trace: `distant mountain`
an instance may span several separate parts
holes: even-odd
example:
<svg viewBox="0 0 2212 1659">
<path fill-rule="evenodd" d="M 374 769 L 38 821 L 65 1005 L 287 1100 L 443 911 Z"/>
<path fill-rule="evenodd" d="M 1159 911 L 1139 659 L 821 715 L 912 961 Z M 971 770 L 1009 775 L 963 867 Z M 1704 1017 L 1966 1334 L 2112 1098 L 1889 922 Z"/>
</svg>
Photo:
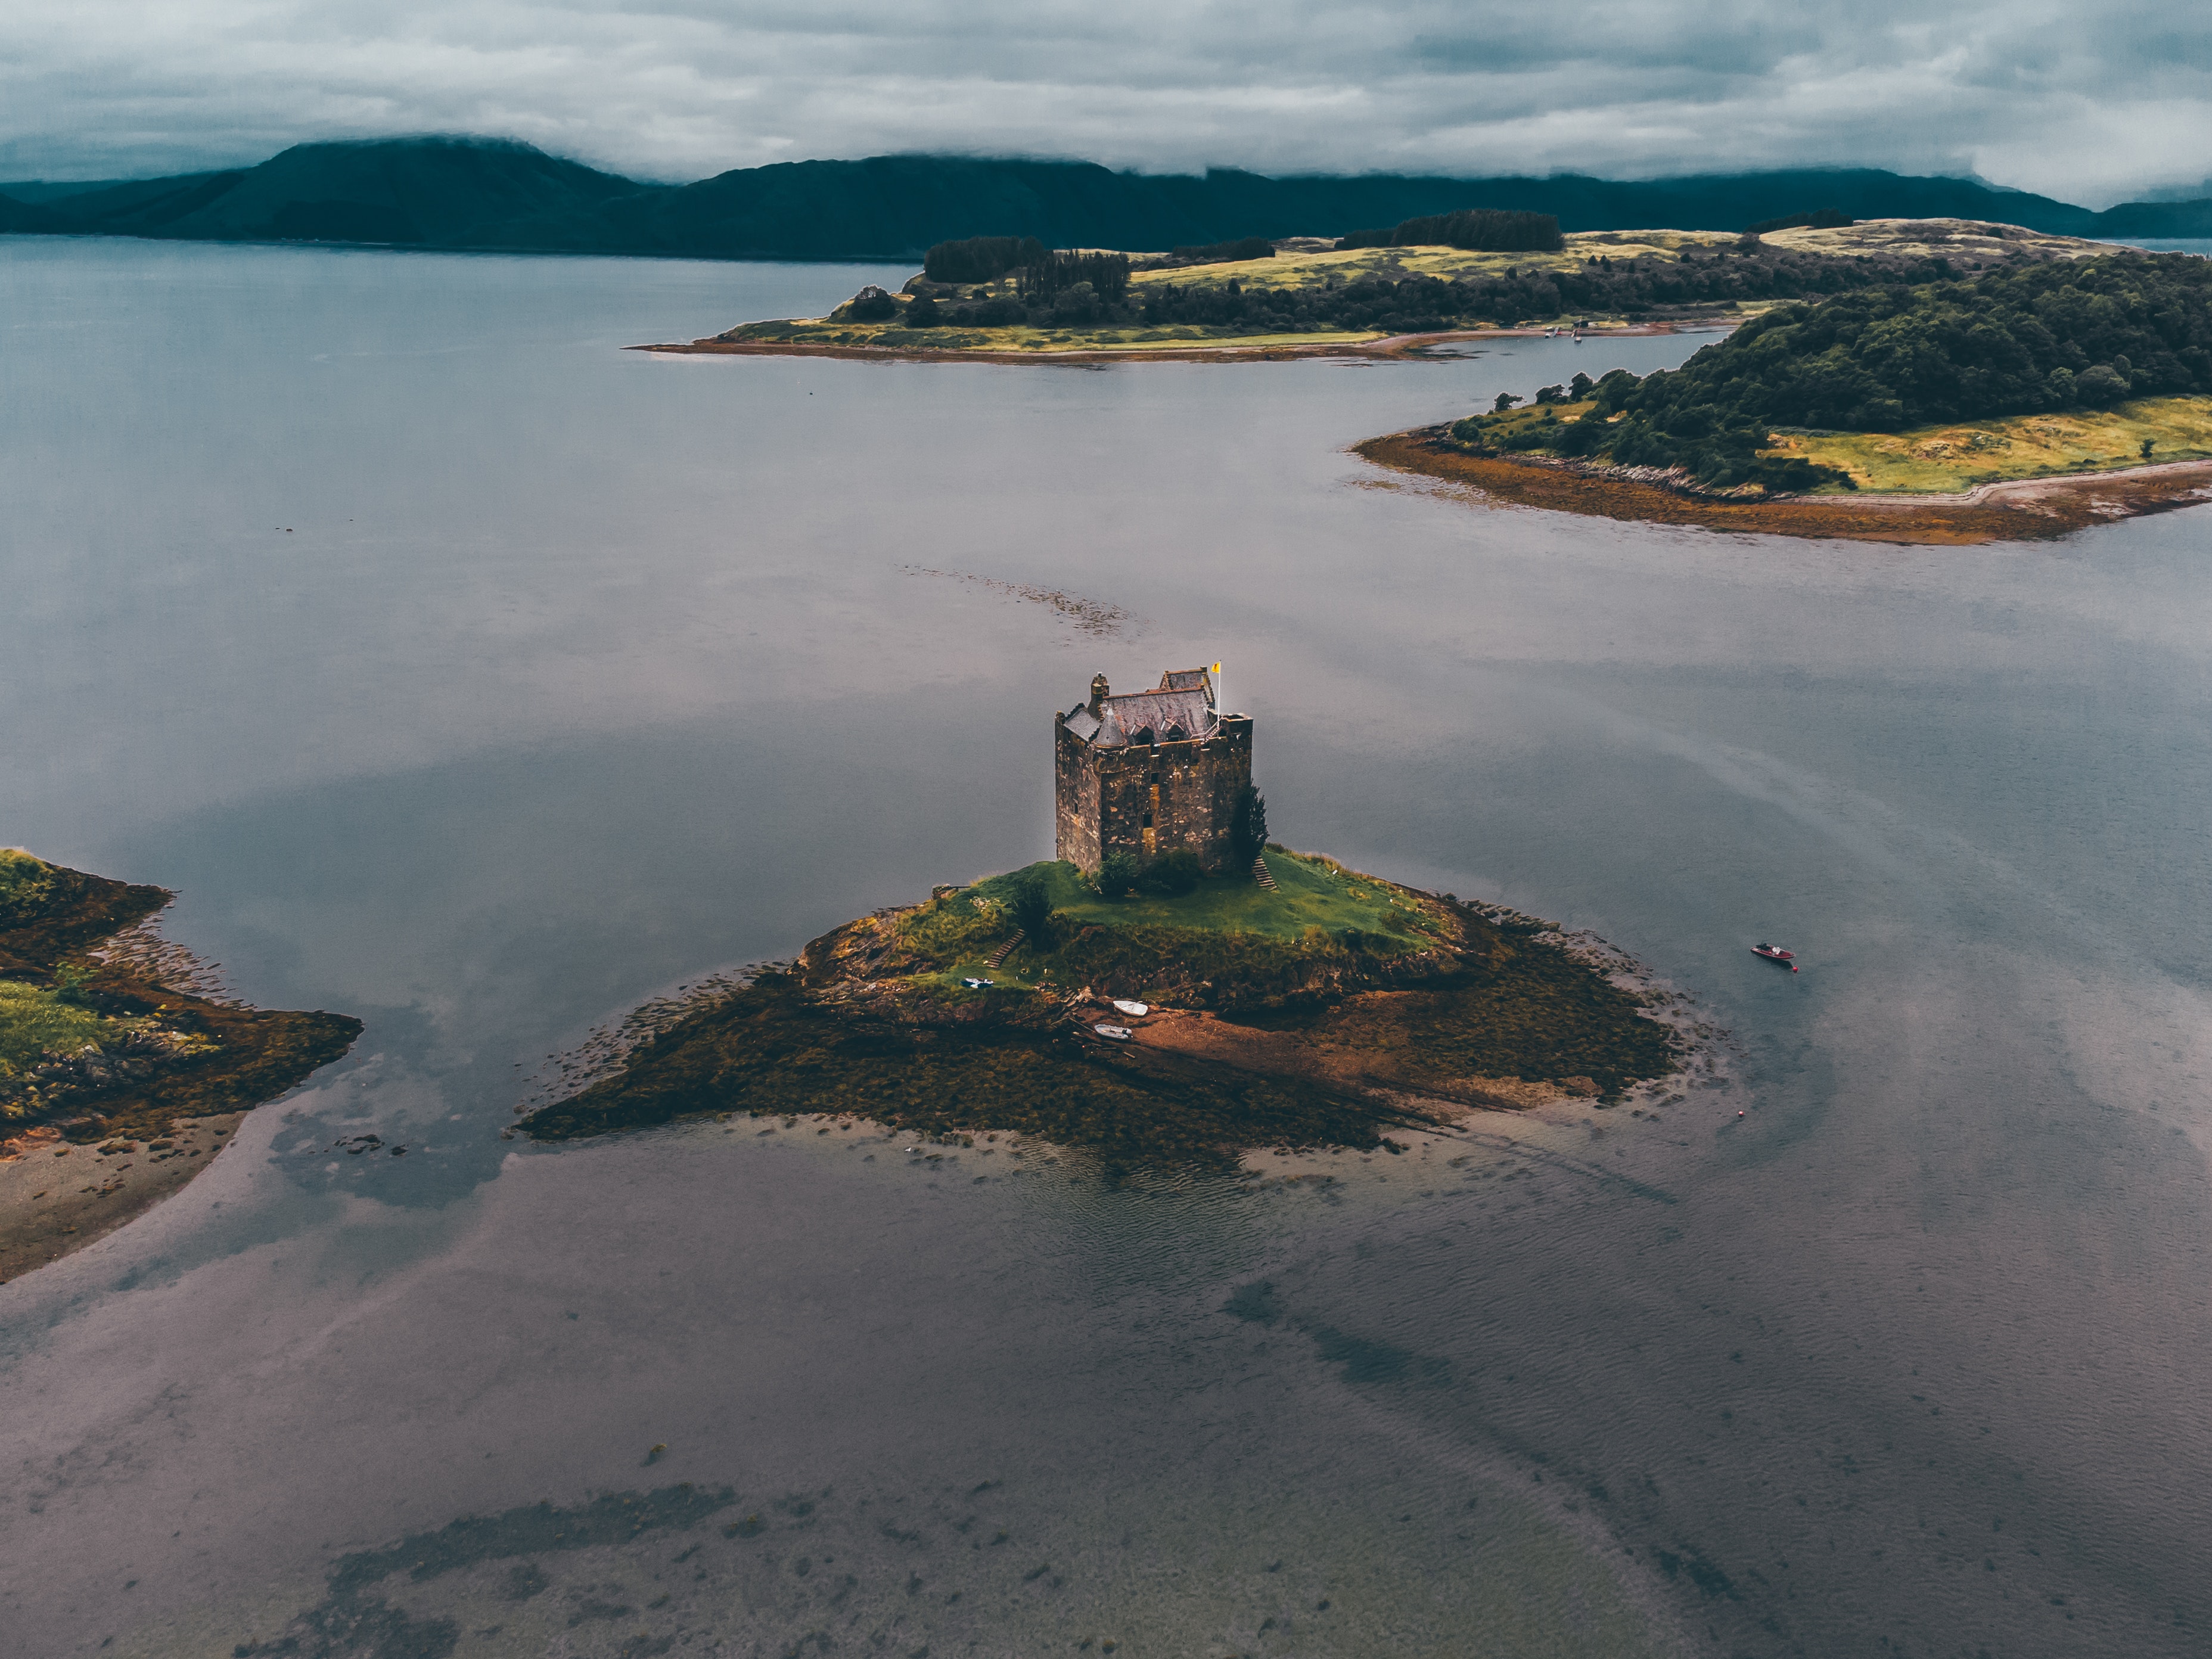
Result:
<svg viewBox="0 0 2212 1659">
<path fill-rule="evenodd" d="M 111 234 L 218 240 L 301 240 L 435 247 L 739 258 L 915 258 L 935 241 L 980 234 L 1034 235 L 1051 246 L 1158 250 L 1246 236 L 1336 235 L 1471 205 L 1555 213 L 1565 230 L 1664 228 L 1732 230 L 1758 221 L 1829 208 L 1855 218 L 1953 216 L 2005 222 L 2058 234 L 2158 238 L 2212 235 L 2212 201 L 2128 204 L 2104 213 L 1962 179 L 1905 177 L 1875 170 L 1798 170 L 1617 182 L 1573 175 L 1468 179 L 1384 175 L 1273 178 L 1226 169 L 1194 175 L 1139 175 L 1080 162 L 906 156 L 770 165 L 676 186 L 641 183 L 550 156 L 526 143 L 461 137 L 300 144 L 254 167 L 88 187 L 24 186 L 28 201 L 0 194 L 0 232 Z"/>
<path fill-rule="evenodd" d="M 62 228 L 56 216 L 40 206 L 24 203 L 0 194 L 0 234 L 53 232 Z"/>
</svg>

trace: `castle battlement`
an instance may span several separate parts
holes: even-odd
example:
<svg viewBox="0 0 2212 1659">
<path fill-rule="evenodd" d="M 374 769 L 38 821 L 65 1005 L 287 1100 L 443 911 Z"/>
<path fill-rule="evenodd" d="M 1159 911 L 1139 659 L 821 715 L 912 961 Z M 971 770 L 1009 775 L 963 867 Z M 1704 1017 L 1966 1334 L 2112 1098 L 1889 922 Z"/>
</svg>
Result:
<svg viewBox="0 0 2212 1659">
<path fill-rule="evenodd" d="M 1218 710 L 1217 679 L 1204 668 L 1166 672 L 1157 689 L 1114 696 L 1103 674 L 1093 678 L 1089 702 L 1054 717 L 1056 789 L 1056 856 L 1093 873 L 1109 854 L 1127 853 L 1143 862 L 1177 849 L 1191 851 L 1210 874 L 1231 861 L 1234 815 L 1251 778 L 1252 720 Z"/>
</svg>

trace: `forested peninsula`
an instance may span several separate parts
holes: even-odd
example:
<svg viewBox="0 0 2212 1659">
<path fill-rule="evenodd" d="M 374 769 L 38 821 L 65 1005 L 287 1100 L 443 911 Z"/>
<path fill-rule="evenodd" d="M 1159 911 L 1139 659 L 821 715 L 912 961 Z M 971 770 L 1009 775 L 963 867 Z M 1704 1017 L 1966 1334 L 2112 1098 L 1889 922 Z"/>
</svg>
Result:
<svg viewBox="0 0 2212 1659">
<path fill-rule="evenodd" d="M 1620 370 L 1537 389 L 1533 403 L 1503 393 L 1492 412 L 1361 447 L 1371 459 L 1468 481 L 1504 499 L 1621 516 L 1893 539 L 1970 540 L 2057 535 L 2100 519 L 2201 500 L 2212 471 L 2212 262 L 2179 254 L 2118 252 L 2076 260 L 2023 263 L 1922 283 L 1893 282 L 1763 312 L 1676 369 L 1639 377 Z M 1918 526 L 1899 518 L 1900 495 L 1934 497 Z M 1869 491 L 1888 498 L 1844 506 L 1820 499 Z M 2134 473 L 2072 487 L 2069 475 Z M 1654 495 L 1688 503 L 1655 509 Z"/>
</svg>

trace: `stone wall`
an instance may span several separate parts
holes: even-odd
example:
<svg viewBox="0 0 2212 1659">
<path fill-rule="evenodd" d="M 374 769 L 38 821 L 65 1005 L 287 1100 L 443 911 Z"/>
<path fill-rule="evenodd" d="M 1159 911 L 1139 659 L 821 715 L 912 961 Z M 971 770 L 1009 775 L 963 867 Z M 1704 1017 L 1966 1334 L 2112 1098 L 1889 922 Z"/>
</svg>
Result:
<svg viewBox="0 0 2212 1659">
<path fill-rule="evenodd" d="M 1230 717 L 1206 739 L 1094 749 L 1055 721 L 1057 856 L 1093 872 L 1107 854 L 1125 851 L 1144 862 L 1178 848 L 1193 852 L 1207 872 L 1217 872 L 1230 860 L 1235 805 L 1251 778 L 1252 721 L 1246 717 Z"/>
</svg>

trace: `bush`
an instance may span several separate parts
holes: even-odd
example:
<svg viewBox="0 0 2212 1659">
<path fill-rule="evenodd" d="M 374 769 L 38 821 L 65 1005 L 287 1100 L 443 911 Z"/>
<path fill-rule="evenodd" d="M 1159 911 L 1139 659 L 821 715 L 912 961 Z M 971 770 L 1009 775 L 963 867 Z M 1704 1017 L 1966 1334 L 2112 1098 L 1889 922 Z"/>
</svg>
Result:
<svg viewBox="0 0 2212 1659">
<path fill-rule="evenodd" d="M 847 317 L 856 321 L 887 321 L 896 314 L 898 307 L 892 296 L 879 286 L 872 284 L 863 288 L 844 308 Z"/>
<path fill-rule="evenodd" d="M 1042 874 L 1032 870 L 1011 886 L 1006 901 L 1009 917 L 1036 949 L 1042 950 L 1049 947 L 1051 908 L 1049 890 Z"/>
<path fill-rule="evenodd" d="M 2083 371 L 2075 380 L 2076 393 L 2081 402 L 2093 404 L 2112 403 L 2126 398 L 2130 391 L 2129 382 L 2110 364 L 2096 364 Z"/>
<path fill-rule="evenodd" d="M 939 308 L 934 298 L 926 294 L 915 298 L 909 302 L 905 320 L 908 326 L 918 329 L 933 328 L 941 325 L 942 319 Z"/>
<path fill-rule="evenodd" d="M 1188 849 L 1177 848 L 1158 856 L 1145 867 L 1139 884 L 1145 891 L 1165 896 L 1181 896 L 1194 890 L 1204 873 L 1196 854 Z"/>
<path fill-rule="evenodd" d="M 1243 789 L 1232 811 L 1231 828 L 1232 845 L 1240 869 L 1248 869 L 1268 843 L 1269 833 L 1264 798 L 1255 787 L 1248 785 Z"/>
<path fill-rule="evenodd" d="M 1051 320 L 1055 325 L 1062 326 L 1086 325 L 1097 319 L 1101 308 L 1098 296 L 1089 283 L 1079 283 L 1060 291 L 1052 299 Z"/>
<path fill-rule="evenodd" d="M 1137 885 L 1141 876 L 1141 866 L 1134 856 L 1125 852 L 1117 852 L 1107 855 L 1103 860 L 1095 880 L 1097 890 L 1106 898 L 1117 898 L 1126 894 Z"/>
<path fill-rule="evenodd" d="M 51 896 L 52 889 L 51 867 L 31 854 L 15 848 L 0 848 L 0 925 L 27 921 L 37 915 Z"/>
</svg>

